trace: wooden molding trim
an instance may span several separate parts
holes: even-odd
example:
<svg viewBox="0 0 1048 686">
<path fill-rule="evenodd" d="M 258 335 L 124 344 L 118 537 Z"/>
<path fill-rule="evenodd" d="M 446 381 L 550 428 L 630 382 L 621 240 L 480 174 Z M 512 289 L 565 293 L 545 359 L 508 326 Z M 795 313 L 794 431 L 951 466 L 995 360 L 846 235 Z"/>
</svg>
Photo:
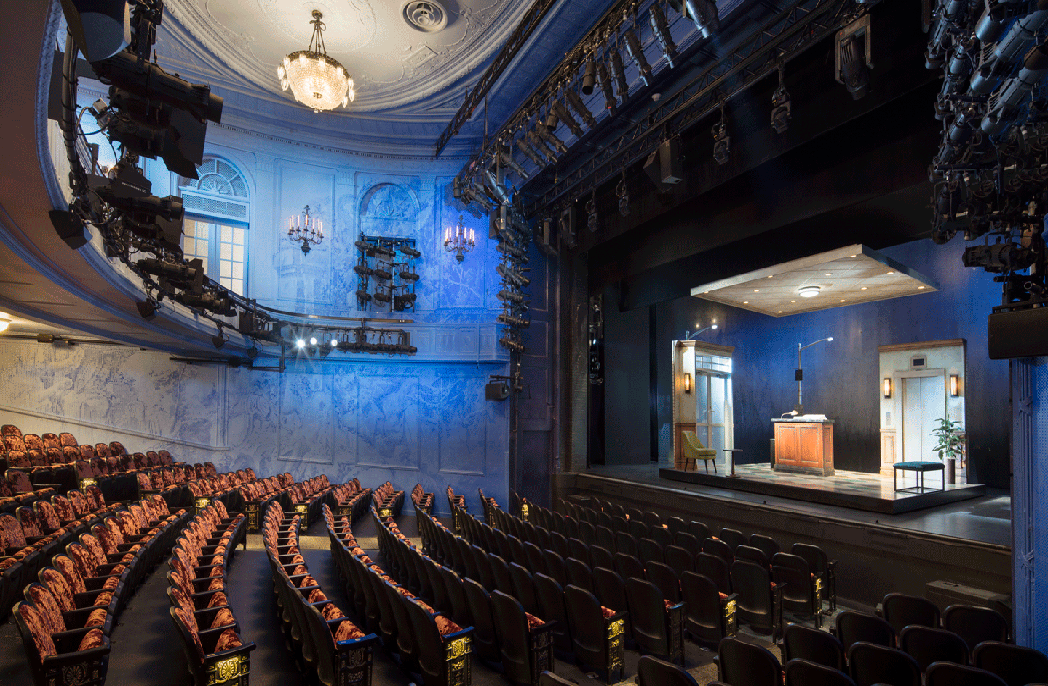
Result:
<svg viewBox="0 0 1048 686">
<path fill-rule="evenodd" d="M 966 347 L 966 339 L 956 339 L 932 341 L 916 342 L 878 346 L 878 352 L 884 352 L 918 350 L 948 347 Z"/>
<path fill-rule="evenodd" d="M 676 344 L 678 348 L 693 347 L 704 352 L 708 352 L 715 355 L 722 356 L 732 356 L 735 346 L 724 346 L 695 340 L 683 341 L 678 340 Z"/>
</svg>

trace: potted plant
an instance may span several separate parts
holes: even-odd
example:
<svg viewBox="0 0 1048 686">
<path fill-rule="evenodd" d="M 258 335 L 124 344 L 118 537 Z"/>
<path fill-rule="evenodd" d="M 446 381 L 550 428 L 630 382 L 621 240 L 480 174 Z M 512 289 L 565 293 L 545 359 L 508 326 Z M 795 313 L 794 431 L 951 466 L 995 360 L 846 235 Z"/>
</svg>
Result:
<svg viewBox="0 0 1048 686">
<path fill-rule="evenodd" d="M 947 483 L 952 484 L 956 483 L 956 462 L 963 452 L 963 434 L 960 424 L 952 421 L 948 418 L 944 417 L 937 420 L 938 425 L 932 432 L 938 441 L 937 445 L 932 449 L 938 454 L 940 460 L 945 460 L 947 467 Z"/>
</svg>

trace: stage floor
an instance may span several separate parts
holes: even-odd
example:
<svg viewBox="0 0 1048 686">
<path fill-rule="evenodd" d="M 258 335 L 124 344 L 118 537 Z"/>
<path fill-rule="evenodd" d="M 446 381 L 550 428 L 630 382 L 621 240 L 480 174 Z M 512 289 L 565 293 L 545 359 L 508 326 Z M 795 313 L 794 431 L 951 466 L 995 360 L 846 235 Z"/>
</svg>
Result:
<svg viewBox="0 0 1048 686">
<path fill-rule="evenodd" d="M 885 514 L 901 514 L 980 497 L 987 493 L 983 485 L 946 485 L 944 491 L 937 475 L 930 477 L 926 492 L 920 493 L 895 491 L 893 479 L 879 474 L 837 470 L 832 477 L 773 471 L 768 464 L 746 464 L 736 466 L 734 478 L 725 474 L 701 471 L 687 472 L 670 468 L 659 468 L 659 476 L 666 479 L 758 494 L 774 496 Z M 912 473 L 899 474 L 899 487 L 911 487 L 916 485 L 916 475 Z"/>
<path fill-rule="evenodd" d="M 895 514 L 886 514 L 842 506 L 723 488 L 711 485 L 683 482 L 662 478 L 658 464 L 645 465 L 593 466 L 579 474 L 625 485 L 632 484 L 655 487 L 683 495 L 696 496 L 708 503 L 722 502 L 726 507 L 735 502 L 740 506 L 772 506 L 778 511 L 789 511 L 801 516 L 825 518 L 877 526 L 886 526 L 939 536 L 943 536 L 1010 548 L 1012 542 L 1011 523 L 1011 502 L 1008 492 L 990 489 L 983 496 L 921 510 Z"/>
</svg>

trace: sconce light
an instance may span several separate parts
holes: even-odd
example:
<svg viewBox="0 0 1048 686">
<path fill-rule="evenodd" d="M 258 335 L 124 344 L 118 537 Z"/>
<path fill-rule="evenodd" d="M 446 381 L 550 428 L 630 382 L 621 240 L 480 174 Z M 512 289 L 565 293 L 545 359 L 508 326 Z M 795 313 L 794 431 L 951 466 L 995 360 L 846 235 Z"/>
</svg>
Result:
<svg viewBox="0 0 1048 686">
<path fill-rule="evenodd" d="M 955 374 L 951 374 L 949 377 L 949 391 L 951 397 L 959 397 L 959 375 Z"/>
<path fill-rule="evenodd" d="M 684 373 L 684 392 L 690 394 L 692 389 L 692 377 L 691 373 Z"/>
<path fill-rule="evenodd" d="M 891 378 L 884 378 L 883 383 L 883 395 L 885 399 L 891 398 L 892 392 L 892 382 Z"/>
</svg>

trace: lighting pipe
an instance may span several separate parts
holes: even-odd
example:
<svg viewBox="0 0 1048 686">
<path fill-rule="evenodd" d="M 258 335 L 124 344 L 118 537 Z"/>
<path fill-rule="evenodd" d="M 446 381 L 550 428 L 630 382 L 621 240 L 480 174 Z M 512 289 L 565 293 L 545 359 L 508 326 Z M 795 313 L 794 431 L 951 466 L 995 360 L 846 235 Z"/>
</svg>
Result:
<svg viewBox="0 0 1048 686">
<path fill-rule="evenodd" d="M 834 337 L 827 337 L 803 346 L 798 343 L 798 363 L 796 373 L 796 378 L 798 385 L 798 400 L 794 410 L 796 415 L 803 415 L 802 390 L 802 380 L 803 376 L 802 365 L 802 351 L 815 345 L 822 342 L 832 342 Z"/>
</svg>

